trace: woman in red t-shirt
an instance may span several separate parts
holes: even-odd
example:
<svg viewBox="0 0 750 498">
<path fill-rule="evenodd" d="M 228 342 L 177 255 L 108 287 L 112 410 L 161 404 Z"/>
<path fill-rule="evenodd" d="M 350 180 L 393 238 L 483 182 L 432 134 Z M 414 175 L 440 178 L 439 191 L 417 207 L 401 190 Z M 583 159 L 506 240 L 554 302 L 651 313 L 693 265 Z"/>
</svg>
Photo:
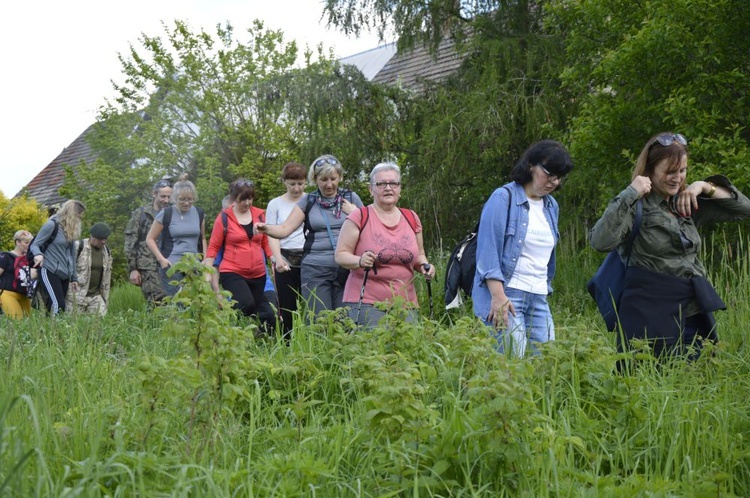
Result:
<svg viewBox="0 0 750 498">
<path fill-rule="evenodd" d="M 351 270 L 345 286 L 343 299 L 344 305 L 349 306 L 349 315 L 360 327 L 373 328 L 386 313 L 373 307 L 375 302 L 390 302 L 397 296 L 404 298 L 410 305 L 407 315 L 407 321 L 413 321 L 418 314 L 418 302 L 413 282 L 415 271 L 424 274 L 427 279 L 432 279 L 435 273 L 434 266 L 429 265 L 424 249 L 421 222 L 414 211 L 397 208 L 397 204 L 401 194 L 400 169 L 395 163 L 380 163 L 371 170 L 369 189 L 374 201 L 371 205 L 353 211 L 342 226 L 335 254 L 336 264 Z M 369 271 L 365 284 L 365 270 Z"/>
<path fill-rule="evenodd" d="M 234 199 L 234 203 L 219 214 L 214 223 L 204 264 L 211 267 L 219 251 L 223 248 L 223 253 L 219 268 L 219 285 L 230 292 L 235 303 L 234 307 L 247 316 L 256 315 L 266 300 L 264 293 L 266 278 L 265 258 L 270 257 L 271 253 L 266 235 L 253 233 L 253 223 L 265 222 L 265 210 L 252 206 L 255 195 L 255 186 L 250 180 L 238 179 L 230 187 L 229 196 Z M 226 216 L 226 233 L 224 226 L 223 216 Z M 275 326 L 266 322 L 265 326 Z M 213 289 L 218 293 L 218 286 Z"/>
</svg>

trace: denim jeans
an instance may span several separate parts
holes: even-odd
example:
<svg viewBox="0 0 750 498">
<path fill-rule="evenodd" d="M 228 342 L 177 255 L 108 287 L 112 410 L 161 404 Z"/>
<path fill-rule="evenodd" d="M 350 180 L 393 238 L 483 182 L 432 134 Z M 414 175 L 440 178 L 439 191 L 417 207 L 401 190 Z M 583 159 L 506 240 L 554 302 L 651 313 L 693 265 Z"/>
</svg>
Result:
<svg viewBox="0 0 750 498">
<path fill-rule="evenodd" d="M 554 324 L 552 318 L 546 295 L 534 294 L 512 288 L 505 288 L 506 295 L 513 305 L 516 313 L 515 317 L 509 313 L 509 323 L 507 329 L 501 329 L 494 332 L 497 339 L 499 352 L 511 351 L 514 356 L 522 357 L 528 348 L 532 354 L 539 354 L 535 344 L 555 340 Z M 492 327 L 491 322 L 485 321 L 486 326 Z"/>
</svg>

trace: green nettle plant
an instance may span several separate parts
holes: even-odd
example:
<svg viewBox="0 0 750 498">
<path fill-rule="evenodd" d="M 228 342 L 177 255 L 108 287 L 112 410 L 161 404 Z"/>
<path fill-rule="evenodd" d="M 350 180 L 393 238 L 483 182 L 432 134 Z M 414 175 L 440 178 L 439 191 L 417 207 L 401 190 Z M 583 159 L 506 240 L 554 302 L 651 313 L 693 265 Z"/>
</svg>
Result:
<svg viewBox="0 0 750 498">
<path fill-rule="evenodd" d="M 539 355 L 520 359 L 497 354 L 495 338 L 469 312 L 437 321 L 427 319 L 427 303 L 418 322 L 406 324 L 400 302 L 382 325 L 370 331 L 356 329 L 344 310 L 326 312 L 313 319 L 303 313 L 294 324 L 291 340 L 258 334 L 258 327 L 213 294 L 205 278 L 210 270 L 189 257 L 174 269 L 186 275 L 173 302 L 155 309 L 114 309 L 105 317 L 68 314 L 51 318 L 36 309 L 25 321 L 3 320 L 0 335 L 0 495 L 5 496 L 415 496 L 476 497 L 517 496 L 748 496 L 750 492 L 750 455 L 747 436 L 750 420 L 750 358 L 743 338 L 750 315 L 747 298 L 750 267 L 731 254 L 719 234 L 712 239 L 712 258 L 726 263 L 706 265 L 730 309 L 718 314 L 721 341 L 697 361 L 654 361 L 644 343 L 633 353 L 618 353 L 580 279 L 595 269 L 593 258 L 582 258 L 573 244 L 561 245 L 558 255 L 561 269 L 551 300 L 557 339 L 542 346 Z M 115 285 L 111 302 L 124 302 L 133 289 Z M 624 360 L 628 368 L 618 374 L 616 364 Z"/>
<path fill-rule="evenodd" d="M 193 255 L 187 255 L 171 268 L 168 276 L 178 271 L 184 275 L 179 292 L 169 300 L 169 305 L 161 309 L 165 325 L 164 332 L 182 343 L 181 354 L 168 358 L 146 355 L 139 364 L 142 381 L 144 409 L 150 414 L 149 427 L 144 436 L 145 444 L 151 431 L 165 412 L 186 414 L 186 450 L 190 451 L 192 440 L 197 444 L 210 442 L 215 422 L 222 414 L 246 411 L 252 398 L 253 385 L 247 374 L 251 369 L 247 349 L 253 342 L 257 327 L 253 325 L 246 327 L 237 326 L 237 315 L 230 304 L 228 291 L 223 293 L 224 302 L 218 301 L 209 281 L 210 273 L 215 270 L 204 265 Z M 194 437 L 202 434 L 208 438 L 200 439 Z"/>
</svg>

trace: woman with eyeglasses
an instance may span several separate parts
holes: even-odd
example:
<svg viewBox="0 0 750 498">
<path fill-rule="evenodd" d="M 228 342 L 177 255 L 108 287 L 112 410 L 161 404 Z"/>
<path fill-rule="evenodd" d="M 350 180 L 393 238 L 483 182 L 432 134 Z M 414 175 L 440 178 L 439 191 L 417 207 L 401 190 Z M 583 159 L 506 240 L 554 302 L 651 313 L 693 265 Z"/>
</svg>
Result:
<svg viewBox="0 0 750 498">
<path fill-rule="evenodd" d="M 312 314 L 341 307 L 343 302 L 343 292 L 348 272 L 336 264 L 334 254 L 341 228 L 347 215 L 363 204 L 359 196 L 351 190 L 338 187 L 343 178 L 343 168 L 338 159 L 331 155 L 324 155 L 317 158 L 312 164 L 308 174 L 309 182 L 317 186 L 316 191 L 299 200 L 285 221 L 279 225 L 257 224 L 257 230 L 279 240 L 287 237 L 302 225 L 305 238 L 301 263 L 302 296 Z"/>
<path fill-rule="evenodd" d="M 271 254 L 267 236 L 260 234 L 254 234 L 254 224 L 265 221 L 265 210 L 253 206 L 256 191 L 253 182 L 246 179 L 238 179 L 230 185 L 229 194 L 230 205 L 220 212 L 214 223 L 204 264 L 212 268 L 215 258 L 221 253 L 218 282 L 212 281 L 214 291 L 219 292 L 219 285 L 231 293 L 234 304 L 234 308 L 246 316 L 258 316 L 262 327 L 267 333 L 275 329 L 275 314 L 267 299 L 265 292 L 267 273 L 265 261 Z"/>
<path fill-rule="evenodd" d="M 701 340 L 717 340 L 713 311 L 726 308 L 721 299 L 706 278 L 706 271 L 699 257 L 702 243 L 697 226 L 718 222 L 750 218 L 750 202 L 724 175 L 715 175 L 687 184 L 688 158 L 688 143 L 683 135 L 665 131 L 650 138 L 637 159 L 630 184 L 612 200 L 589 234 L 590 243 L 595 250 L 606 252 L 616 249 L 624 261 L 628 261 L 625 283 L 618 310 L 619 325 L 618 346 L 623 351 L 634 338 L 648 340 L 655 356 L 662 358 L 677 355 L 693 359 L 700 354 Z M 634 226 L 636 210 L 640 202 L 642 215 L 639 229 L 626 258 L 626 243 Z"/>
<path fill-rule="evenodd" d="M 289 338 L 292 330 L 294 313 L 297 309 L 297 300 L 301 293 L 301 264 L 305 239 L 302 224 L 287 237 L 280 240 L 268 237 L 269 244 L 273 255 L 272 259 L 283 330 L 284 336 Z M 283 223 L 290 215 L 297 204 L 308 196 L 305 192 L 307 169 L 304 165 L 294 162 L 289 162 L 282 169 L 281 178 L 287 193 L 270 200 L 266 210 L 266 222 L 271 225 L 277 225 Z"/>
<path fill-rule="evenodd" d="M 47 311 L 53 315 L 66 310 L 65 301 L 69 289 L 74 292 L 78 292 L 78 280 L 76 264 L 75 243 L 81 234 L 81 222 L 86 208 L 82 202 L 72 199 L 65 202 L 56 213 L 41 228 L 29 247 L 29 253 L 33 259 L 34 267 L 41 268 L 41 284 L 44 291 L 44 300 Z"/>
<path fill-rule="evenodd" d="M 170 277 L 166 275 L 171 266 L 179 261 L 183 255 L 190 253 L 197 254 L 205 254 L 205 231 L 204 210 L 193 205 L 198 199 L 197 191 L 193 183 L 187 179 L 187 175 L 183 174 L 172 188 L 172 205 L 164 208 L 158 212 L 147 235 L 146 242 L 149 248 L 159 263 L 163 289 L 166 296 L 173 296 L 179 291 L 179 286 L 173 285 L 172 281 L 180 281 L 183 277 L 182 273 L 176 272 Z"/>
<path fill-rule="evenodd" d="M 400 167 L 393 163 L 380 163 L 371 170 L 369 189 L 374 201 L 371 205 L 353 211 L 342 226 L 334 260 L 341 266 L 350 270 L 344 291 L 343 303 L 349 308 L 349 315 L 358 327 L 366 329 L 374 328 L 387 312 L 374 307 L 375 302 L 392 302 L 394 298 L 401 297 L 408 303 L 407 316 L 408 323 L 417 319 L 419 307 L 414 283 L 415 273 L 423 274 L 429 281 L 435 276 L 435 267 L 429 264 L 424 249 L 421 221 L 413 211 L 397 206 L 402 190 Z"/>
<path fill-rule="evenodd" d="M 567 150 L 558 141 L 542 140 L 529 147 L 511 171 L 512 182 L 496 189 L 485 204 L 481 214 L 477 239 L 476 268 L 472 295 L 474 314 L 495 332 L 499 351 L 522 357 L 527 349 L 538 354 L 537 345 L 555 339 L 555 329 L 547 297 L 552 291 L 551 283 L 556 271 L 555 248 L 559 239 L 558 225 L 559 211 L 558 203 L 550 194 L 560 187 L 574 166 Z"/>
</svg>

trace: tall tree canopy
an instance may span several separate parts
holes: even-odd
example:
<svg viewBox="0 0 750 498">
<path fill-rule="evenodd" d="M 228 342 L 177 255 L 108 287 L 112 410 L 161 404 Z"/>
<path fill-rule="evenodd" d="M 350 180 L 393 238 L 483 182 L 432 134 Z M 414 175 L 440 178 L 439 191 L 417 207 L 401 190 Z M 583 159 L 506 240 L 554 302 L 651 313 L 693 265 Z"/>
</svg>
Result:
<svg viewBox="0 0 750 498">
<path fill-rule="evenodd" d="M 595 202 L 598 208 L 628 183 L 635 158 L 649 137 L 659 131 L 672 130 L 684 134 L 690 141 L 691 158 L 689 178 L 696 179 L 707 173 L 725 173 L 741 186 L 750 187 L 750 157 L 748 121 L 750 113 L 750 38 L 746 34 L 750 28 L 750 11 L 745 0 L 677 0 L 670 2 L 625 2 L 617 0 L 580 1 L 555 0 L 550 7 L 548 23 L 565 36 L 567 58 L 563 78 L 566 90 L 581 102 L 580 112 L 573 116 L 568 138 L 574 157 L 584 173 L 571 185 L 576 192 L 580 214 L 588 218 L 599 215 L 600 209 L 588 209 L 584 202 Z"/>
</svg>

